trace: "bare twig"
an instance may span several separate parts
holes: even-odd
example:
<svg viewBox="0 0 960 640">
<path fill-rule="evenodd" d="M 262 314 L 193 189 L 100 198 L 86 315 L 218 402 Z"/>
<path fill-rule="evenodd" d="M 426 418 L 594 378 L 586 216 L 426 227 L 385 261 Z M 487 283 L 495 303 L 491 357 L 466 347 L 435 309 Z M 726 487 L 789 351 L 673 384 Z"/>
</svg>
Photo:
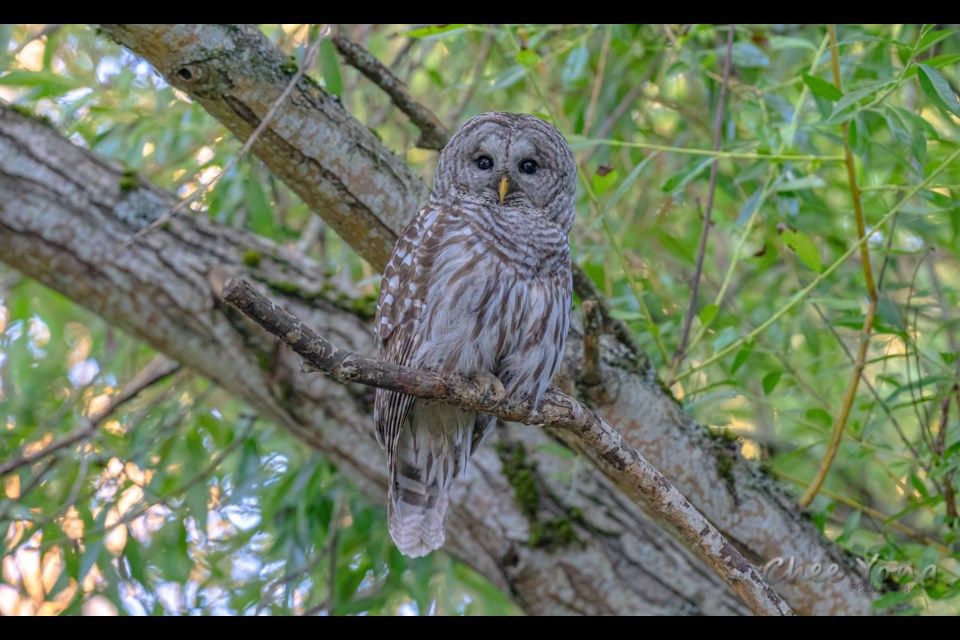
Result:
<svg viewBox="0 0 960 640">
<path fill-rule="evenodd" d="M 451 134 L 432 112 L 413 98 L 404 84 L 392 71 L 362 46 L 354 42 L 342 34 L 332 35 L 332 41 L 347 63 L 354 67 L 388 94 L 395 106 L 408 116 L 421 133 L 415 145 L 427 149 L 442 150 Z"/>
<path fill-rule="evenodd" d="M 861 377 L 863 382 L 877 403 L 882 409 L 890 421 L 905 447 L 908 450 L 919 460 L 920 456 L 918 451 L 910 442 L 902 428 L 899 422 L 893 414 L 888 404 L 880 395 L 877 389 L 869 380 L 864 372 L 861 372 Z M 823 323 L 834 337 L 851 364 L 855 364 L 856 360 L 854 355 L 840 337 L 835 327 L 830 323 L 828 318 L 819 305 L 814 303 L 812 306 L 814 310 L 818 315 Z"/>
<path fill-rule="evenodd" d="M 449 120 L 455 123 L 460 121 L 483 77 L 483 72 L 494 41 L 494 31 L 488 31 L 485 35 L 478 52 L 475 64 L 471 74 L 471 81 L 463 95 L 459 105 Z"/>
<path fill-rule="evenodd" d="M 878 294 L 871 267 L 868 244 L 862 241 L 866 238 L 866 227 L 853 154 L 849 142 L 847 122 L 842 122 L 842 129 L 845 163 L 847 169 L 849 186 L 856 220 L 861 260 L 869 301 L 867 314 L 862 327 L 858 352 L 840 411 L 835 420 L 828 448 L 813 479 L 797 503 L 802 507 L 807 507 L 817 494 L 826 478 L 837 452 L 843 431 L 852 408 L 863 370 L 878 306 Z M 835 24 L 828 25 L 834 85 L 842 92 L 842 82 L 840 73 L 838 48 Z"/>
<path fill-rule="evenodd" d="M 501 419 L 525 424 L 542 425 L 571 432 L 600 457 L 618 471 L 622 480 L 640 492 L 659 515 L 669 522 L 690 547 L 698 553 L 715 574 L 730 582 L 733 589 L 754 613 L 764 615 L 790 615 L 792 611 L 761 575 L 677 489 L 612 427 L 585 406 L 552 387 L 546 392 L 539 407 L 533 407 L 529 401 L 496 403 L 472 380 L 380 361 L 339 348 L 318 335 L 299 320 L 257 292 L 244 280 L 233 278 L 224 285 L 222 298 L 276 336 L 304 358 L 304 371 L 321 370 L 338 382 L 356 382 L 493 415 Z"/>
<path fill-rule="evenodd" d="M 307 70 L 313 65 L 320 43 L 329 33 L 329 25 L 324 25 L 319 31 L 317 39 L 308 46 L 301 64 L 281 94 L 271 106 L 239 151 L 223 168 L 217 177 L 204 184 L 200 185 L 192 192 L 169 211 L 138 231 L 124 242 L 124 246 L 131 244 L 148 233 L 163 225 L 171 218 L 187 207 L 214 186 L 222 176 L 226 175 L 236 167 L 239 162 L 249 151 L 266 128 Z"/>
<path fill-rule="evenodd" d="M 611 42 L 612 30 L 612 26 L 608 25 L 605 29 L 598 66 L 591 93 L 590 100 L 584 118 L 583 133 L 588 133 L 594 121 L 595 113 L 604 78 L 606 64 Z"/>
<path fill-rule="evenodd" d="M 52 442 L 42 449 L 33 453 L 23 455 L 0 465 L 0 477 L 5 475 L 25 465 L 31 464 L 90 436 L 117 408 L 131 400 L 144 390 L 177 371 L 180 367 L 179 363 L 159 354 L 139 372 L 130 382 L 125 385 L 119 394 L 111 398 L 105 406 L 88 417 L 80 428 Z"/>
<path fill-rule="evenodd" d="M 949 412 L 950 402 L 955 396 L 960 398 L 960 385 L 955 382 L 952 387 L 949 394 L 945 395 L 941 402 L 941 417 L 937 434 L 935 451 L 936 455 L 942 459 L 944 452 L 946 441 L 946 435 L 949 419 Z M 946 514 L 955 519 L 957 516 L 957 510 L 952 482 L 953 471 L 949 471 L 943 478 L 944 488 L 944 498 L 946 506 Z M 955 526 L 955 520 L 951 520 L 951 526 Z"/>
<path fill-rule="evenodd" d="M 697 255 L 695 269 L 691 282 L 690 300 L 683 322 L 680 338 L 671 363 L 668 378 L 667 387 L 671 386 L 675 375 L 684 356 L 693 316 L 695 311 L 711 222 L 719 160 L 715 157 L 712 161 L 706 205 Z M 732 54 L 735 31 L 735 24 L 730 24 L 728 30 L 727 45 L 723 76 L 714 124 L 714 132 L 713 151 L 719 151 L 721 146 L 725 105 L 732 62 Z"/>
<path fill-rule="evenodd" d="M 630 351 L 632 357 L 637 358 L 641 357 L 642 352 L 633 340 L 629 330 L 623 321 L 612 317 L 610 308 L 605 298 L 599 291 L 592 280 L 580 266 L 574 263 L 572 267 L 573 290 L 582 300 L 592 300 L 596 302 L 603 321 L 604 330 L 611 334 Z"/>
</svg>

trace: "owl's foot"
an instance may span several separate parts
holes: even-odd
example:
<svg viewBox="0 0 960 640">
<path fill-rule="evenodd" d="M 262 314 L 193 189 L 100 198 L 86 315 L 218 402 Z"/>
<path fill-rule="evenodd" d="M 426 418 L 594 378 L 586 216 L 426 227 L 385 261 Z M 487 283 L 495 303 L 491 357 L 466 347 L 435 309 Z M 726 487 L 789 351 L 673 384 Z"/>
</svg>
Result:
<svg viewBox="0 0 960 640">
<path fill-rule="evenodd" d="M 491 373 L 485 372 L 476 372 L 470 376 L 470 379 L 480 386 L 483 391 L 483 398 L 485 403 L 492 400 L 494 405 L 498 405 L 506 396 L 506 391 L 503 384 L 496 376 Z"/>
</svg>

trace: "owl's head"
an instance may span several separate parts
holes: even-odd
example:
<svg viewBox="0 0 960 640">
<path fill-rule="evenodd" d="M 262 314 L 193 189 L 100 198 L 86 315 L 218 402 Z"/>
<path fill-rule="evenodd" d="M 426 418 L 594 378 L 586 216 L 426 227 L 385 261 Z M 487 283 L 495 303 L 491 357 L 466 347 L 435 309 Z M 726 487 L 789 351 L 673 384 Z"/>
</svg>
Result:
<svg viewBox="0 0 960 640">
<path fill-rule="evenodd" d="M 454 193 L 471 196 L 494 208 L 506 206 L 516 210 L 540 214 L 559 225 L 565 232 L 569 232 L 573 222 L 574 210 L 573 202 L 577 186 L 577 167 L 571 150 L 560 132 L 552 125 L 534 116 L 504 112 L 489 112 L 474 117 L 467 121 L 451 139 L 442 151 L 433 186 L 433 196 L 442 200 Z"/>
</svg>

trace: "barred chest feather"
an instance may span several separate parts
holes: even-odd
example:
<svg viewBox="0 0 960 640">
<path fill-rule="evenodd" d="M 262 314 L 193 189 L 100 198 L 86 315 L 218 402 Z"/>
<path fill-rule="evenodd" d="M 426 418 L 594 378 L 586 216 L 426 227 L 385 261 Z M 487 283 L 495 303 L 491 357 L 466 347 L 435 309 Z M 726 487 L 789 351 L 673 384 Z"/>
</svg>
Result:
<svg viewBox="0 0 960 640">
<path fill-rule="evenodd" d="M 556 226 L 518 211 L 500 210 L 495 218 L 488 210 L 463 207 L 455 214 L 440 215 L 426 230 L 422 251 L 427 251 L 427 295 L 424 301 L 422 334 L 410 363 L 414 365 L 463 375 L 490 371 L 502 381 L 510 398 L 532 397 L 538 401 L 559 366 L 567 334 L 571 297 L 570 257 L 565 234 Z"/>
</svg>

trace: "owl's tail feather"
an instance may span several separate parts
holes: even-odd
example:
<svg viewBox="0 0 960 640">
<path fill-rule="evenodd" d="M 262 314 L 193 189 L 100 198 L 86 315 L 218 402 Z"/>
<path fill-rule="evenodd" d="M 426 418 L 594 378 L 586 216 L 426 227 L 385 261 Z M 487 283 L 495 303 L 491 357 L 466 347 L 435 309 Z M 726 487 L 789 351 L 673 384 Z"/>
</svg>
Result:
<svg viewBox="0 0 960 640">
<path fill-rule="evenodd" d="M 388 510 L 389 531 L 399 550 L 408 557 L 421 557 L 442 546 L 445 540 L 444 521 L 448 504 L 447 492 L 436 487 L 425 487 L 408 478 L 399 475 L 397 485 L 389 497 Z"/>
<path fill-rule="evenodd" d="M 444 542 L 444 521 L 449 501 L 448 491 L 454 480 L 465 468 L 472 449 L 474 427 L 477 420 L 477 414 L 446 406 L 426 405 L 418 402 L 412 407 L 411 423 L 401 431 L 390 463 L 391 480 L 388 492 L 388 521 L 390 534 L 400 551 L 410 557 L 421 557 L 440 547 Z"/>
</svg>

